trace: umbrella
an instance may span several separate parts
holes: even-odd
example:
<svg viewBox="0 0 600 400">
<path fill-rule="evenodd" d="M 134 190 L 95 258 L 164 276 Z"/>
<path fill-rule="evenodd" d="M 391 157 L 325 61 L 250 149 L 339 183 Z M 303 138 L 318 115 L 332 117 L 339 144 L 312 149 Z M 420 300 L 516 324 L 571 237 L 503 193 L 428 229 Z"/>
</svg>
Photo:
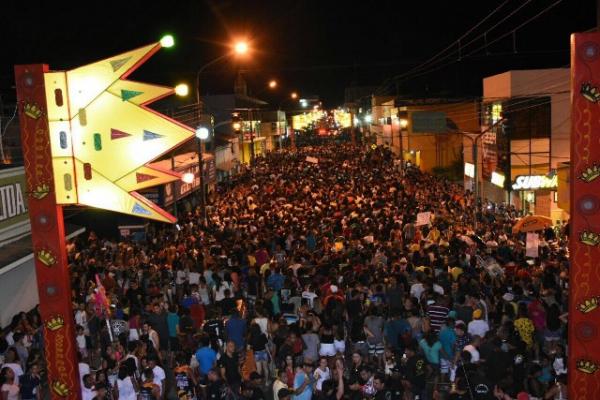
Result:
<svg viewBox="0 0 600 400">
<path fill-rule="evenodd" d="M 541 230 L 548 226 L 552 226 L 552 219 L 548 217 L 539 215 L 534 215 L 530 216 L 527 216 L 518 220 L 516 224 L 513 227 L 513 233 L 524 232 L 528 232 Z"/>
</svg>

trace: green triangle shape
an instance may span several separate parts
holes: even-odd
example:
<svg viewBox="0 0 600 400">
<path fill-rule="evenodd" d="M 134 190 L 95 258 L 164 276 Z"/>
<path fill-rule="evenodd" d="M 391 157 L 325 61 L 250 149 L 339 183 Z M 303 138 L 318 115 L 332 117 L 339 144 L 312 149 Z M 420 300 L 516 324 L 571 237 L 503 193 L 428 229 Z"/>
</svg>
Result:
<svg viewBox="0 0 600 400">
<path fill-rule="evenodd" d="M 131 59 L 131 57 L 127 57 L 122 59 L 111 60 L 110 63 L 114 72 L 115 72 L 119 69 Z"/>
<path fill-rule="evenodd" d="M 121 96 L 123 101 L 126 101 L 130 99 L 139 95 L 143 94 L 143 92 L 132 90 L 126 90 L 122 89 L 121 92 Z"/>
</svg>

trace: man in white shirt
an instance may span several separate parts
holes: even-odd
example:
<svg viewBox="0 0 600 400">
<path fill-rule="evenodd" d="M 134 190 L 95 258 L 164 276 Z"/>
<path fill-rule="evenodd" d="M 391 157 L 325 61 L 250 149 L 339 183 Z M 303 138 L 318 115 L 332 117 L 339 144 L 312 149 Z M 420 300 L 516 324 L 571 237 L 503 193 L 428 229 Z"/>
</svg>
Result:
<svg viewBox="0 0 600 400">
<path fill-rule="evenodd" d="M 482 309 L 477 309 L 473 311 L 473 319 L 468 325 L 468 333 L 472 336 L 478 336 L 483 338 L 489 330 L 489 326 L 487 322 L 481 319 L 483 314 Z"/>
<path fill-rule="evenodd" d="M 95 398 L 97 394 L 93 387 L 94 383 L 93 380 L 93 376 L 90 374 L 86 374 L 83 378 L 83 384 L 81 388 L 82 397 L 82 400 L 91 400 Z"/>
<path fill-rule="evenodd" d="M 153 382 L 160 387 L 160 392 L 162 397 L 165 390 L 166 376 L 165 372 L 163 368 L 157 365 L 157 358 L 154 356 L 152 356 L 147 359 L 149 368 L 152 369 L 154 377 Z"/>
</svg>

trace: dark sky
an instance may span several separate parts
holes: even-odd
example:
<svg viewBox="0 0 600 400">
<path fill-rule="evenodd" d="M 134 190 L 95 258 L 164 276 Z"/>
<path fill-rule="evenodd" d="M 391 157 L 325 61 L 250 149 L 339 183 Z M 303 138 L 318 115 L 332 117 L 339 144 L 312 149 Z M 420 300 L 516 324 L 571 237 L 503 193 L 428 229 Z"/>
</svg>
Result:
<svg viewBox="0 0 600 400">
<path fill-rule="evenodd" d="M 67 69 L 113 55 L 157 40 L 166 32 L 173 33 L 177 41 L 177 48 L 160 52 L 135 73 L 132 78 L 170 85 L 183 80 L 191 83 L 198 68 L 227 51 L 226 44 L 236 37 L 249 37 L 255 50 L 249 61 L 226 60 L 202 74 L 203 92 L 230 92 L 236 68 L 242 68 L 252 90 L 275 102 L 294 89 L 303 94 L 317 94 L 330 106 L 336 106 L 343 101 L 344 88 L 352 84 L 379 86 L 391 76 L 405 73 L 452 43 L 499 6 L 504 5 L 480 27 L 461 41 L 461 55 L 472 54 L 458 61 L 457 45 L 446 53 L 450 57 L 432 65 L 435 71 L 417 76 L 410 75 L 399 80 L 398 93 L 417 96 L 429 95 L 462 96 L 481 94 L 481 78 L 510 69 L 566 66 L 569 59 L 569 32 L 588 30 L 596 24 L 595 0 L 563 0 L 538 18 L 518 29 L 512 37 L 511 31 L 555 2 L 550 0 L 430 1 L 287 1 L 187 0 L 155 1 L 15 1 L 3 2 L 0 27 L 2 50 L 0 61 L 0 93 L 7 98 L 12 97 L 12 64 L 47 62 L 52 69 Z M 280 94 L 272 95 L 263 91 L 266 81 L 273 77 L 281 83 Z M 486 47 L 482 34 L 487 30 L 488 43 L 508 33 L 506 38 Z M 522 8 L 493 29 L 489 29 L 525 3 Z M 428 68 L 419 68 L 416 73 L 428 72 Z M 394 93 L 397 87 L 393 84 L 388 86 Z"/>
</svg>

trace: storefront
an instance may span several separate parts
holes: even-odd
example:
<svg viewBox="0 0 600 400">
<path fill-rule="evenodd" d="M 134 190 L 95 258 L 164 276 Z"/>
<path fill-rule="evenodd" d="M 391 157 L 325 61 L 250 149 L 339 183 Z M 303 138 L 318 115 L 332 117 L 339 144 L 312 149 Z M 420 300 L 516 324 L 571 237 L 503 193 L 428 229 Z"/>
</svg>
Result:
<svg viewBox="0 0 600 400">
<path fill-rule="evenodd" d="M 549 216 L 554 220 L 563 219 L 561 215 L 562 210 L 558 209 L 557 202 L 558 178 L 556 173 L 552 173 L 548 175 L 521 175 L 517 176 L 512 184 L 512 192 L 513 190 L 512 201 L 515 206 L 526 214 Z"/>
</svg>

